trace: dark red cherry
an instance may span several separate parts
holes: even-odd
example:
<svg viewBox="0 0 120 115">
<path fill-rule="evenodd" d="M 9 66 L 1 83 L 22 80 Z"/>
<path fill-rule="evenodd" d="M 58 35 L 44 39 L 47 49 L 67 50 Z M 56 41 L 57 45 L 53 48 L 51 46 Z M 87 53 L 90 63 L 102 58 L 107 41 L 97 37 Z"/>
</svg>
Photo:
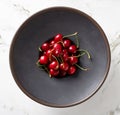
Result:
<svg viewBox="0 0 120 115">
<path fill-rule="evenodd" d="M 57 34 L 54 38 L 55 43 L 60 42 L 58 41 L 62 41 L 63 37 L 63 35 L 61 34 Z"/>
<path fill-rule="evenodd" d="M 77 63 L 78 61 L 78 57 L 74 56 L 71 56 L 69 59 L 70 64 L 72 65 Z"/>
<path fill-rule="evenodd" d="M 50 45 L 52 48 L 55 43 L 55 41 L 53 39 L 50 43 Z"/>
<path fill-rule="evenodd" d="M 64 55 L 63 53 L 63 61 L 65 62 L 69 60 L 69 55 L 65 53 Z"/>
<path fill-rule="evenodd" d="M 39 63 L 42 64 L 47 64 L 48 62 L 48 57 L 45 55 L 41 56 L 39 59 Z"/>
<path fill-rule="evenodd" d="M 71 43 L 71 40 L 67 39 L 66 38 L 63 42 L 64 47 L 66 48 L 70 47 Z"/>
<path fill-rule="evenodd" d="M 69 64 L 66 62 L 64 62 L 60 64 L 60 69 L 64 71 L 67 71 L 69 68 Z"/>
<path fill-rule="evenodd" d="M 62 53 L 64 54 L 68 54 L 68 50 L 67 49 L 63 49 Z"/>
<path fill-rule="evenodd" d="M 70 46 L 68 51 L 71 53 L 76 53 L 77 52 L 77 48 L 76 45 L 72 45 Z"/>
<path fill-rule="evenodd" d="M 55 60 L 53 61 L 49 64 L 49 69 L 52 69 L 57 70 L 59 67 L 59 63 Z"/>
<path fill-rule="evenodd" d="M 61 77 L 63 77 L 68 73 L 65 71 L 61 70 L 59 74 L 60 74 Z"/>
<path fill-rule="evenodd" d="M 47 51 L 49 48 L 49 43 L 45 42 L 47 43 L 43 43 L 41 47 L 42 51 Z"/>
<path fill-rule="evenodd" d="M 53 47 L 54 50 L 62 50 L 62 45 L 59 43 L 55 43 Z"/>
<path fill-rule="evenodd" d="M 71 75 L 75 73 L 76 71 L 76 66 L 73 65 L 69 67 L 68 74 Z"/>
<path fill-rule="evenodd" d="M 59 74 L 59 70 L 50 69 L 49 73 L 50 75 L 50 77 L 54 77 L 58 75 Z"/>
</svg>

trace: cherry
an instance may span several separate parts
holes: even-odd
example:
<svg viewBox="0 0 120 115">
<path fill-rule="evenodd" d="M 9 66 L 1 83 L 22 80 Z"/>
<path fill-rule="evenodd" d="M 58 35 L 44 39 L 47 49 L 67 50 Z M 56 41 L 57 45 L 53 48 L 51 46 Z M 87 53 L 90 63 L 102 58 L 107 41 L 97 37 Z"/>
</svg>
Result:
<svg viewBox="0 0 120 115">
<path fill-rule="evenodd" d="M 67 49 L 63 49 L 62 53 L 64 54 L 68 54 L 68 50 Z"/>
<path fill-rule="evenodd" d="M 63 35 L 61 34 L 57 34 L 54 38 L 55 43 L 60 42 L 58 41 L 62 41 L 63 37 Z"/>
<path fill-rule="evenodd" d="M 54 50 L 62 50 L 62 45 L 59 43 L 55 43 L 53 47 Z"/>
<path fill-rule="evenodd" d="M 45 55 L 44 55 L 40 57 L 39 60 L 40 64 L 47 64 L 48 62 L 48 57 Z"/>
<path fill-rule="evenodd" d="M 50 43 L 50 45 L 52 48 L 55 43 L 55 41 L 53 39 Z"/>
<path fill-rule="evenodd" d="M 49 56 L 51 55 L 52 51 L 52 50 L 50 49 L 46 51 L 46 56 L 50 57 Z"/>
<path fill-rule="evenodd" d="M 49 73 L 50 75 L 50 77 L 54 77 L 58 75 L 59 74 L 59 70 L 50 69 Z"/>
<path fill-rule="evenodd" d="M 75 73 L 76 71 L 76 66 L 72 65 L 72 67 L 71 65 L 68 71 L 68 74 L 71 75 Z"/>
<path fill-rule="evenodd" d="M 67 48 L 71 45 L 71 40 L 67 39 L 66 38 L 63 42 L 64 47 Z"/>
<path fill-rule="evenodd" d="M 49 69 L 52 69 L 57 70 L 59 67 L 59 63 L 55 60 L 53 61 L 49 64 Z"/>
<path fill-rule="evenodd" d="M 63 55 L 63 61 L 65 61 L 65 62 L 69 60 L 68 56 L 69 57 L 70 56 L 66 53 L 64 54 Z"/>
<path fill-rule="evenodd" d="M 47 51 L 49 48 L 49 43 L 45 42 L 47 43 L 43 43 L 41 47 L 42 51 Z"/>
<path fill-rule="evenodd" d="M 74 56 L 71 56 L 69 60 L 70 64 L 72 65 L 77 63 L 78 61 L 78 57 Z"/>
<path fill-rule="evenodd" d="M 69 64 L 66 62 L 64 62 L 60 64 L 60 69 L 66 71 L 69 69 Z"/>
<path fill-rule="evenodd" d="M 56 57 L 60 56 L 60 55 L 62 52 L 62 45 L 59 43 L 55 43 L 53 47 L 54 51 L 53 49 L 53 55 L 57 56 Z"/>
<path fill-rule="evenodd" d="M 54 50 L 53 53 L 54 56 L 59 57 L 61 53 L 61 50 Z"/>
<path fill-rule="evenodd" d="M 77 48 L 76 45 L 72 45 L 70 46 L 68 51 L 71 53 L 76 53 L 77 52 Z"/>
<path fill-rule="evenodd" d="M 61 70 L 60 72 L 60 76 L 63 77 L 68 73 L 65 71 Z"/>
</svg>

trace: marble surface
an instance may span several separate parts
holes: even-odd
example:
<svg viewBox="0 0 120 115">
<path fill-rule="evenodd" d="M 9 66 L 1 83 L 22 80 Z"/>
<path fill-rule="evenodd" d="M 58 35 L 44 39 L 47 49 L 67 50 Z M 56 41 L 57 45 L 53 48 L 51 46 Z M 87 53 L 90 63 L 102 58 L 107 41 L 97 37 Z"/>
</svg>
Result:
<svg viewBox="0 0 120 115">
<path fill-rule="evenodd" d="M 120 0 L 65 0 L 0 0 L 0 115 L 41 115 L 39 114 L 46 115 L 82 115 L 120 115 L 120 89 L 119 91 L 120 85 L 120 12 L 119 14 L 120 8 Z M 44 106 L 39 104 L 35 102 L 29 98 L 19 89 L 14 80 L 11 74 L 10 68 L 9 65 L 9 50 L 12 39 L 15 33 L 21 24 L 28 18 L 33 14 L 43 9 L 52 6 L 66 6 L 76 8 L 86 13 L 95 19 L 103 29 L 107 37 L 110 44 L 111 52 L 111 67 L 109 72 L 108 77 L 101 89 L 91 98 L 87 101 L 79 105 L 72 107 L 58 109 L 60 108 L 53 108 Z"/>
</svg>

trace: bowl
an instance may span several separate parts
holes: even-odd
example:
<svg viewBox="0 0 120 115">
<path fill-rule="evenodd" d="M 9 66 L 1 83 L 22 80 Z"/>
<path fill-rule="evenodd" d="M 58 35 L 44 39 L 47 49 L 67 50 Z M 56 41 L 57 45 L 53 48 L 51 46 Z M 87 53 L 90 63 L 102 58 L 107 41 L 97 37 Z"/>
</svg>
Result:
<svg viewBox="0 0 120 115">
<path fill-rule="evenodd" d="M 110 50 L 109 46 L 108 41 L 105 34 L 101 28 L 96 21 L 86 14 L 76 9 L 71 8 L 67 7 L 52 7 L 43 10 L 33 15 L 22 24 L 16 33 L 13 39 L 10 50 L 10 66 L 12 73 L 14 79 L 21 90 L 29 97 L 38 103 L 52 107 L 68 107 L 76 105 L 88 100 L 91 97 L 98 91 L 104 82 L 107 76 L 109 70 L 110 64 Z M 58 78 L 50 78 L 46 72 L 41 70 L 36 66 L 36 62 L 38 59 L 39 54 L 38 47 L 43 43 L 58 33 L 65 35 L 70 34 L 75 32 L 79 32 L 80 47 L 89 51 L 91 55 L 91 60 L 88 60 L 86 56 L 83 56 L 80 60 L 81 65 L 90 68 L 89 71 L 84 71 L 78 70 L 75 75 L 65 77 L 60 79 Z"/>
</svg>

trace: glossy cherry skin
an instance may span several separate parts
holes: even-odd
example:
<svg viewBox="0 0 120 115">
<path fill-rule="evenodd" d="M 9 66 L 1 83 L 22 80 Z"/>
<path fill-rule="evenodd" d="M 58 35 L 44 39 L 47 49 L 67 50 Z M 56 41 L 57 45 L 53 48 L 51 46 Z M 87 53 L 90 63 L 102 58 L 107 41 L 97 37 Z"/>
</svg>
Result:
<svg viewBox="0 0 120 115">
<path fill-rule="evenodd" d="M 45 55 L 49 57 L 51 55 L 52 51 L 50 48 L 49 50 L 47 50 Z"/>
<path fill-rule="evenodd" d="M 63 44 L 65 48 L 66 48 L 70 47 L 71 43 L 71 40 L 67 39 L 65 39 L 64 41 L 63 39 Z"/>
<path fill-rule="evenodd" d="M 68 50 L 67 49 L 63 49 L 62 52 L 62 54 L 68 54 Z"/>
<path fill-rule="evenodd" d="M 64 62 L 60 64 L 60 69 L 64 71 L 67 71 L 69 68 L 69 64 L 66 62 Z"/>
<path fill-rule="evenodd" d="M 71 56 L 69 59 L 70 64 L 72 65 L 77 63 L 78 61 L 78 57 L 74 56 Z"/>
<path fill-rule="evenodd" d="M 55 57 L 59 57 L 61 54 L 61 50 L 55 50 L 54 49 L 53 54 Z"/>
<path fill-rule="evenodd" d="M 62 45 L 59 43 L 55 43 L 53 47 L 54 50 L 62 50 Z"/>
<path fill-rule="evenodd" d="M 39 59 L 39 63 L 42 64 L 47 64 L 48 62 L 48 57 L 45 55 L 41 56 Z"/>
<path fill-rule="evenodd" d="M 50 43 L 51 47 L 52 46 L 56 43 L 55 42 L 53 39 Z"/>
<path fill-rule="evenodd" d="M 66 62 L 69 60 L 69 55 L 65 53 L 64 55 L 63 53 L 63 61 Z"/>
<path fill-rule="evenodd" d="M 76 71 L 76 66 L 73 65 L 69 67 L 68 73 L 69 75 L 73 75 Z"/>
<path fill-rule="evenodd" d="M 45 42 L 47 43 L 43 43 L 41 47 L 42 51 L 47 51 L 49 48 L 49 43 Z"/>
<path fill-rule="evenodd" d="M 49 64 L 49 69 L 52 69 L 57 70 L 59 67 L 59 63 L 55 60 L 53 61 Z"/>
<path fill-rule="evenodd" d="M 59 74 L 59 70 L 50 69 L 49 73 L 50 75 L 50 77 L 54 77 L 58 75 Z"/>
<path fill-rule="evenodd" d="M 53 47 L 53 55 L 57 57 L 59 57 L 61 55 L 62 51 L 62 45 L 59 43 L 55 43 Z"/>
<path fill-rule="evenodd" d="M 62 70 L 61 70 L 59 74 L 60 74 L 61 78 L 62 77 L 66 76 L 67 72 Z"/>
<path fill-rule="evenodd" d="M 58 41 L 62 41 L 63 37 L 63 35 L 61 34 L 57 34 L 54 38 L 55 43 L 60 42 Z"/>
<path fill-rule="evenodd" d="M 71 45 L 68 50 L 70 53 L 76 53 L 77 52 L 77 48 L 76 45 Z"/>
</svg>

